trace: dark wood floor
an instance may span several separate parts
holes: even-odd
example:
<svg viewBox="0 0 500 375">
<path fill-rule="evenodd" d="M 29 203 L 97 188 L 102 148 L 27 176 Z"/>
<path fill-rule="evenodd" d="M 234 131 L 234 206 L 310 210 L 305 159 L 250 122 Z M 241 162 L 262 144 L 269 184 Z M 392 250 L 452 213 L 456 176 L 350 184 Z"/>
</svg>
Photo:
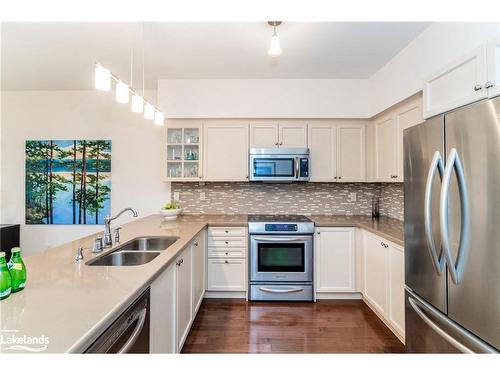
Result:
<svg viewBox="0 0 500 375">
<path fill-rule="evenodd" d="M 320 301 L 316 303 L 258 302 L 249 302 L 239 300 L 204 299 L 184 346 L 182 353 L 397 353 L 404 352 L 404 346 L 395 336 L 362 301 L 350 300 Z"/>
</svg>

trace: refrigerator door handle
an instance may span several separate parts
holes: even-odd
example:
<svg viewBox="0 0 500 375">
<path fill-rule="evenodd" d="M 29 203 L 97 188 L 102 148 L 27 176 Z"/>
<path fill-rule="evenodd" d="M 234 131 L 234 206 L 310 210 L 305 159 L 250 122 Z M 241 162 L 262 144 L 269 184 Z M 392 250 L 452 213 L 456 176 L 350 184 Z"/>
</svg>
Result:
<svg viewBox="0 0 500 375">
<path fill-rule="evenodd" d="M 452 148 L 450 151 L 445 170 L 441 189 L 440 206 L 440 215 L 441 237 L 442 246 L 445 259 L 448 266 L 448 270 L 454 284 L 458 285 L 462 279 L 465 265 L 469 250 L 470 234 L 470 218 L 467 189 L 463 167 L 460 158 L 456 149 Z M 456 262 L 454 261 L 452 255 L 450 247 L 448 213 L 448 198 L 451 179 L 454 170 L 457 176 L 461 208 L 461 230 Z"/>
<path fill-rule="evenodd" d="M 410 305 L 418 316 L 432 329 L 445 340 L 462 353 L 498 353 L 494 348 L 483 342 L 455 324 L 440 313 L 434 312 L 427 304 L 420 301 L 413 297 L 409 296 L 408 301 Z M 464 342 L 465 343 L 460 342 L 444 330 L 446 329 L 459 333 Z M 468 348 L 464 343 L 470 346 Z"/>
<path fill-rule="evenodd" d="M 434 155 L 429 168 L 425 189 L 424 204 L 424 215 L 425 233 L 430 257 L 435 270 L 438 276 L 442 273 L 445 267 L 445 260 L 442 251 L 438 254 L 433 236 L 432 227 L 432 190 L 436 171 L 438 171 L 441 179 L 443 178 L 444 170 L 443 160 L 439 151 L 435 151 Z"/>
</svg>

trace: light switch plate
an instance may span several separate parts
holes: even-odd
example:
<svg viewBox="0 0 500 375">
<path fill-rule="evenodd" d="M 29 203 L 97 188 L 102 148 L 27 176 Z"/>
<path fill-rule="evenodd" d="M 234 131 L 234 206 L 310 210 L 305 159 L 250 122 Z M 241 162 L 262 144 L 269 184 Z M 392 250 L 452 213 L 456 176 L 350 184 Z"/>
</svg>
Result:
<svg viewBox="0 0 500 375">
<path fill-rule="evenodd" d="M 176 190 L 173 194 L 173 200 L 175 201 L 179 201 L 180 199 L 180 193 L 177 191 Z"/>
<path fill-rule="evenodd" d="M 201 192 L 200 193 L 200 201 L 204 201 L 206 200 L 206 196 L 204 191 L 203 191 Z"/>
<path fill-rule="evenodd" d="M 357 198 L 357 194 L 354 192 L 352 193 L 350 193 L 348 197 L 348 200 L 351 202 L 356 202 Z"/>
</svg>

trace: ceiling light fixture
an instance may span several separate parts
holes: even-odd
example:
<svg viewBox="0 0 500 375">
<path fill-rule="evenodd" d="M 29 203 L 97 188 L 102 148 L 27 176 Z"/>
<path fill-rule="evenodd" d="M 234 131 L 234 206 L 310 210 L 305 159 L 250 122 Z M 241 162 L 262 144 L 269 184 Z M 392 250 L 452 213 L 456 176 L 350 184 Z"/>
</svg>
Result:
<svg viewBox="0 0 500 375">
<path fill-rule="evenodd" d="M 131 51 L 130 86 L 120 79 L 109 70 L 105 68 L 99 63 L 95 63 L 95 68 L 94 85 L 96 89 L 103 91 L 111 91 L 111 81 L 116 82 L 115 89 L 115 98 L 118 103 L 129 103 L 130 99 L 130 94 L 132 95 L 131 104 L 131 108 L 132 112 L 140 113 L 144 111 L 144 118 L 148 120 L 154 120 L 154 124 L 160 126 L 164 125 L 164 114 L 153 105 L 147 102 L 144 97 L 145 93 L 145 81 L 144 48 L 144 23 L 142 29 L 142 96 L 130 87 L 133 85 L 133 58 L 134 50 L 132 46 Z"/>
<path fill-rule="evenodd" d="M 273 27 L 273 34 L 270 42 L 270 46 L 268 51 L 268 55 L 274 57 L 280 56 L 282 53 L 278 36 L 276 31 L 276 27 L 280 25 L 283 22 L 279 21 L 268 21 L 268 24 Z"/>
</svg>

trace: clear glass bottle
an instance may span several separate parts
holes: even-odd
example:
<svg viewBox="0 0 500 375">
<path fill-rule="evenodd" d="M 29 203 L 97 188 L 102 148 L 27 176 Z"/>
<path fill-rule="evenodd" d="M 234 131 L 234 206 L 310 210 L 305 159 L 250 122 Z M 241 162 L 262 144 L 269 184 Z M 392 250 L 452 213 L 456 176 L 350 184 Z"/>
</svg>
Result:
<svg viewBox="0 0 500 375">
<path fill-rule="evenodd" d="M 0 252 L 0 300 L 6 299 L 11 293 L 11 277 L 6 261 L 5 256 L 6 256 L 5 252 Z"/>
<path fill-rule="evenodd" d="M 8 266 L 11 275 L 12 293 L 18 292 L 24 288 L 26 284 L 27 276 L 26 268 L 21 256 L 21 251 L 19 247 L 14 247 L 16 248 L 12 248 L 12 254 Z"/>
</svg>

